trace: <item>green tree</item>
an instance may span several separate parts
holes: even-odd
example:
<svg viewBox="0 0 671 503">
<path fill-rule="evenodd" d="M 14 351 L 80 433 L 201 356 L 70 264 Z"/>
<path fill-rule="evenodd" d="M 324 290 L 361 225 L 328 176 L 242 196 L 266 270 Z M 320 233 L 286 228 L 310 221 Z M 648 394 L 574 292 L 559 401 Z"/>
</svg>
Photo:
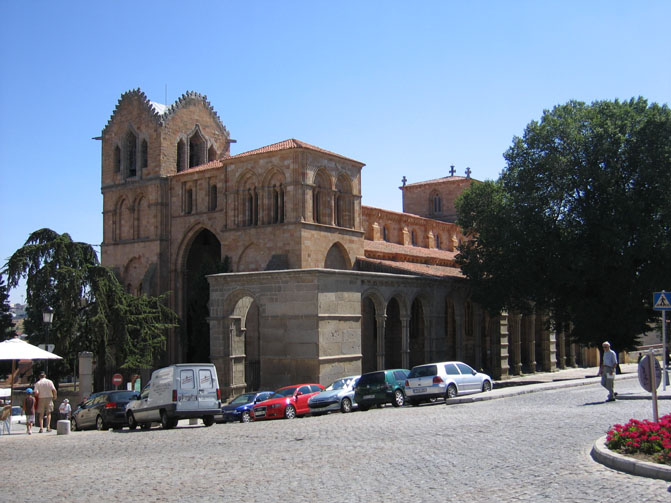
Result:
<svg viewBox="0 0 671 503">
<path fill-rule="evenodd" d="M 589 105 L 575 101 L 544 111 L 540 122 L 531 122 L 504 155 L 508 166 L 498 181 L 474 185 L 457 201 L 458 222 L 472 239 L 461 244 L 458 260 L 465 275 L 473 281 L 474 298 L 493 312 L 506 307 L 526 311 L 534 307 L 545 310 L 556 327 L 569 329 L 572 340 L 595 346 L 607 338 L 619 350 L 632 349 L 655 315 L 651 308 L 652 292 L 671 287 L 671 110 L 639 98 L 628 101 L 598 101 Z"/>
<path fill-rule="evenodd" d="M 12 316 L 10 311 L 9 296 L 9 290 L 5 283 L 4 277 L 0 275 L 0 341 L 6 340 L 14 336 L 15 332 Z"/>
<path fill-rule="evenodd" d="M 10 286 L 16 286 L 22 277 L 26 277 L 27 315 L 25 327 L 32 343 L 43 343 L 46 336 L 42 315 L 43 309 L 50 305 L 54 311 L 53 323 L 49 330 L 49 342 L 55 344 L 55 352 L 64 358 L 52 373 L 56 378 L 60 372 L 73 371 L 68 366 L 82 350 L 96 354 L 96 388 L 110 384 L 105 382 L 109 372 L 120 368 L 134 371 L 152 366 L 154 359 L 165 343 L 165 330 L 175 324 L 177 317 L 164 303 L 165 298 L 135 297 L 125 291 L 111 270 L 99 264 L 97 256 L 91 245 L 73 241 L 67 233 L 59 234 L 49 229 L 41 229 L 31 234 L 25 244 L 10 257 L 4 269 Z"/>
</svg>

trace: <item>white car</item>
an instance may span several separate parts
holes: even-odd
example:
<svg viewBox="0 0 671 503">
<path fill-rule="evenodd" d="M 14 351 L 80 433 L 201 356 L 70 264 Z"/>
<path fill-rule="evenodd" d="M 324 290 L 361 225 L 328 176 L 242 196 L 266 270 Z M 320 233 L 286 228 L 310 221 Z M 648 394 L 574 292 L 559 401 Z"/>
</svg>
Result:
<svg viewBox="0 0 671 503">
<path fill-rule="evenodd" d="M 405 390 L 408 404 L 417 405 L 422 402 L 434 399 L 446 399 L 453 398 L 460 394 L 486 392 L 492 390 L 492 383 L 491 376 L 478 372 L 465 363 L 456 361 L 425 364 L 413 367 L 405 383 Z"/>
<path fill-rule="evenodd" d="M 19 406 L 12 406 L 11 417 L 11 423 L 14 424 L 26 424 L 26 417 L 21 407 Z"/>
</svg>

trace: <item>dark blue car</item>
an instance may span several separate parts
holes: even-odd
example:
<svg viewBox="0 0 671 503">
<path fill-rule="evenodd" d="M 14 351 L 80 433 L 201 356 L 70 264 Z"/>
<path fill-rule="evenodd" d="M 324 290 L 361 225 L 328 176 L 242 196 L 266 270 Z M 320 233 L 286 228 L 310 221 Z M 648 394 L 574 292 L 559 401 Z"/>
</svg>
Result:
<svg viewBox="0 0 671 503">
<path fill-rule="evenodd" d="M 230 402 L 222 407 L 222 422 L 241 422 L 245 423 L 251 421 L 250 411 L 254 404 L 269 399 L 274 392 L 272 391 L 262 391 L 258 392 L 252 392 L 239 395 Z"/>
</svg>

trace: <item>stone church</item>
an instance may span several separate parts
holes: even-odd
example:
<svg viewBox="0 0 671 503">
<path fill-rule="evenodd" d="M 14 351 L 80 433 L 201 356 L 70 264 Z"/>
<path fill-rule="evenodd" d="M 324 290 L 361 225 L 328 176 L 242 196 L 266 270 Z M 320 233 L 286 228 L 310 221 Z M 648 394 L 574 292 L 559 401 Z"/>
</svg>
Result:
<svg viewBox="0 0 671 503">
<path fill-rule="evenodd" d="M 364 163 L 293 138 L 243 153 L 231 154 L 232 137 L 204 95 L 188 91 L 170 106 L 152 102 L 138 89 L 123 94 L 102 133 L 102 181 L 104 232 L 101 263 L 112 268 L 130 293 L 156 295 L 169 292 L 168 303 L 180 315 L 180 327 L 170 333 L 162 364 L 208 360 L 216 364 L 224 397 L 254 389 L 272 389 L 299 381 L 328 383 L 339 377 L 385 368 L 408 368 L 421 363 L 451 359 L 461 360 L 498 378 L 577 364 L 578 352 L 564 337 L 549 330 L 541 316 L 507 314 L 491 316 L 470 300 L 469 284 L 455 264 L 456 249 L 463 237 L 455 222 L 455 198 L 474 181 L 467 169 L 465 176 L 456 176 L 454 168 L 443 178 L 415 183 L 402 182 L 403 213 L 362 205 L 361 176 Z"/>
</svg>

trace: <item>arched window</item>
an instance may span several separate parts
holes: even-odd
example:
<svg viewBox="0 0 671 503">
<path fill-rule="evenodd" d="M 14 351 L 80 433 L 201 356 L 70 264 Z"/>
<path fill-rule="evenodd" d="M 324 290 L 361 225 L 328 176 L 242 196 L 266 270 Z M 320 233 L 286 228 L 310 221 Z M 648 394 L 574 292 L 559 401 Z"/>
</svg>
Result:
<svg viewBox="0 0 671 503">
<path fill-rule="evenodd" d="M 185 199 L 185 213 L 190 215 L 193 211 L 193 191 L 192 189 L 188 189 L 186 190 Z"/>
<path fill-rule="evenodd" d="M 353 203 L 351 181 L 346 176 L 342 175 L 338 177 L 336 184 L 336 198 L 335 202 L 336 222 L 336 226 L 351 228 L 353 227 Z"/>
<path fill-rule="evenodd" d="M 180 140 L 177 144 L 177 154 L 176 164 L 177 172 L 182 172 L 185 168 L 185 150 L 186 148 L 184 140 Z"/>
<path fill-rule="evenodd" d="M 438 249 L 440 249 L 441 242 L 440 240 L 440 236 L 441 235 L 437 234 L 435 236 L 435 247 Z"/>
<path fill-rule="evenodd" d="M 114 148 L 114 157 L 113 161 L 114 165 L 114 171 L 116 172 L 120 172 L 121 168 L 121 150 L 120 148 L 117 144 Z"/>
<path fill-rule="evenodd" d="M 244 225 L 249 226 L 253 226 L 258 225 L 258 196 L 255 188 L 249 188 L 247 192 L 245 199 L 245 220 Z"/>
<path fill-rule="evenodd" d="M 273 186 L 272 195 L 271 222 L 275 224 L 284 222 L 284 187 L 280 184 L 278 188 L 276 185 Z"/>
<path fill-rule="evenodd" d="M 203 164 L 207 161 L 205 159 L 206 155 L 206 144 L 205 140 L 198 130 L 189 138 L 189 168 Z"/>
<path fill-rule="evenodd" d="M 440 194 L 434 191 L 432 193 L 430 197 L 430 213 L 433 214 L 440 214 L 442 210 L 442 204 Z"/>
<path fill-rule="evenodd" d="M 389 242 L 389 235 L 387 225 L 383 226 L 383 239 L 385 242 Z"/>
<path fill-rule="evenodd" d="M 411 242 L 412 246 L 416 246 L 417 241 L 416 240 L 416 233 L 414 229 L 411 232 Z"/>
<path fill-rule="evenodd" d="M 313 189 L 313 221 L 316 223 L 332 225 L 332 187 L 330 178 L 326 172 L 321 171 L 316 174 Z"/>
<path fill-rule="evenodd" d="M 148 145 L 146 140 L 142 140 L 141 145 L 141 169 L 143 170 L 147 168 L 148 166 Z"/>
<path fill-rule="evenodd" d="M 128 177 L 135 177 L 137 173 L 137 137 L 132 131 L 128 131 L 126 135 L 125 142 L 125 170 Z"/>
</svg>

